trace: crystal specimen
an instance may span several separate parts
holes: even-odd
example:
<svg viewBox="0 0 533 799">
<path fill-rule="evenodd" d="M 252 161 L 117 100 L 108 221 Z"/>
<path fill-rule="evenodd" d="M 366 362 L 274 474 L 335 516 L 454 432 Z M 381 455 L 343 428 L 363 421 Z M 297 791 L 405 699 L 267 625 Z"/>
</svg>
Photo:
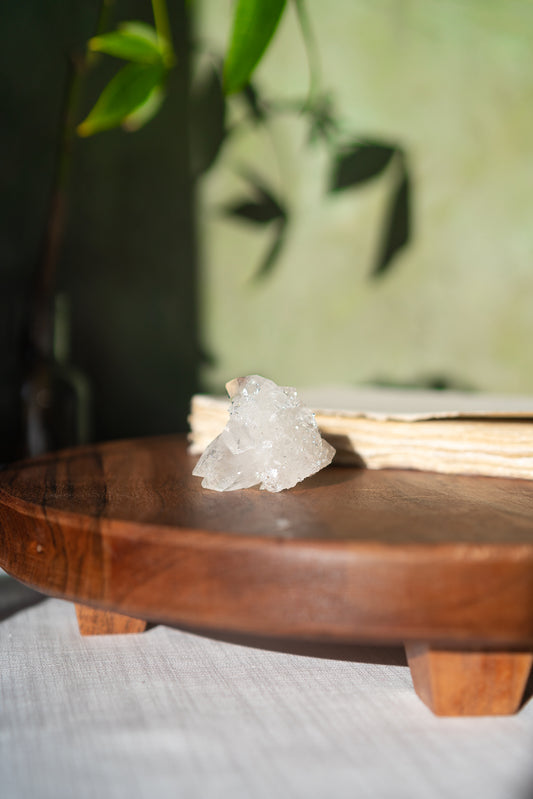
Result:
<svg viewBox="0 0 533 799">
<path fill-rule="evenodd" d="M 289 488 L 328 465 L 335 455 L 335 449 L 322 439 L 312 411 L 304 406 L 293 388 L 280 386 L 258 374 L 234 379 L 225 385 L 231 400 L 230 417 L 225 429 L 205 450 L 193 471 L 193 475 L 203 477 L 202 486 L 211 490 L 224 491 L 247 488 L 260 484 L 260 488 L 275 492 Z"/>
</svg>

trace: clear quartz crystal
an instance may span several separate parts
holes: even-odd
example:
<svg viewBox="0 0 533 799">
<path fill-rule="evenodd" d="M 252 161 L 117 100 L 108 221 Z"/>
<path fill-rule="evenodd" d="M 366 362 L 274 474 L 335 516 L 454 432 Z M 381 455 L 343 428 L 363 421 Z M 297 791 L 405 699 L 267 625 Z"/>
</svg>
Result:
<svg viewBox="0 0 533 799">
<path fill-rule="evenodd" d="M 226 387 L 231 400 L 230 417 L 225 430 L 205 449 L 192 474 L 203 477 L 202 486 L 211 490 L 224 491 L 246 488 L 260 484 L 260 488 L 275 492 L 289 488 L 328 465 L 333 459 L 336 450 L 322 439 L 312 411 L 304 406 L 293 388 L 277 386 L 273 381 L 256 375 L 231 380 Z"/>
</svg>

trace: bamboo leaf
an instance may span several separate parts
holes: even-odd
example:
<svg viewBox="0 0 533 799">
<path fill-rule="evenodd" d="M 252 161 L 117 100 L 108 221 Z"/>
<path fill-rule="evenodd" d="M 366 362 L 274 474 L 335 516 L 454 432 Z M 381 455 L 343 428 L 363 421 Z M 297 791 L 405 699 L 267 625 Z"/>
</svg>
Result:
<svg viewBox="0 0 533 799">
<path fill-rule="evenodd" d="M 258 269 L 253 278 L 254 281 L 260 281 L 267 277 L 272 271 L 276 263 L 283 246 L 287 227 L 286 220 L 282 219 L 276 223 L 276 233 L 271 245 L 267 251 Z"/>
<path fill-rule="evenodd" d="M 100 35 L 90 39 L 88 44 L 90 51 L 103 53 L 130 61 L 141 63 L 156 63 L 162 59 L 163 54 L 157 34 L 154 28 L 146 24 L 133 22 L 121 25 L 118 30 Z"/>
<path fill-rule="evenodd" d="M 254 199 L 241 201 L 227 206 L 222 210 L 228 215 L 238 217 L 255 223 L 266 224 L 275 220 L 286 220 L 287 216 L 287 212 L 281 201 L 278 201 L 272 192 L 267 188 L 259 177 L 249 170 L 241 170 L 242 177 L 249 183 L 254 195 Z"/>
<path fill-rule="evenodd" d="M 356 186 L 374 178 L 383 172 L 390 162 L 397 149 L 385 144 L 370 142 L 372 143 L 358 143 L 347 150 L 343 150 L 337 155 L 332 179 L 329 191 L 336 191 Z"/>
<path fill-rule="evenodd" d="M 160 85 L 156 85 L 150 93 L 145 101 L 135 110 L 123 119 L 122 126 L 126 131 L 131 132 L 138 130 L 149 122 L 158 112 L 165 98 L 165 93 Z"/>
<path fill-rule="evenodd" d="M 385 233 L 379 255 L 372 273 L 372 278 L 380 277 L 388 271 L 392 265 L 394 258 L 401 249 L 408 244 L 410 237 L 410 196 L 411 192 L 410 181 L 407 170 L 404 164 L 399 181 L 391 198 L 385 229 Z"/>
<path fill-rule="evenodd" d="M 284 244 L 289 218 L 288 213 L 281 200 L 276 199 L 273 193 L 264 183 L 261 178 L 252 171 L 246 168 L 239 170 L 242 178 L 248 182 L 255 199 L 240 201 L 223 209 L 226 214 L 260 225 L 269 225 L 274 232 L 273 238 L 263 258 L 259 267 L 253 277 L 254 282 L 265 278 L 272 272 Z"/>
<path fill-rule="evenodd" d="M 237 217 L 260 224 L 265 224 L 283 216 L 278 208 L 263 201 L 243 201 L 236 204 L 225 209 L 226 214 Z"/>
<path fill-rule="evenodd" d="M 129 21 L 118 24 L 118 29 L 121 31 L 137 37 L 142 38 L 147 42 L 159 47 L 161 44 L 161 36 L 152 25 L 138 21 Z"/>
<path fill-rule="evenodd" d="M 104 89 L 92 110 L 84 121 L 78 126 L 77 131 L 80 136 L 86 136 L 118 126 L 137 111 L 145 104 L 156 87 L 161 87 L 166 71 L 163 63 L 149 64 L 131 63 L 122 68 Z"/>
<path fill-rule="evenodd" d="M 251 75 L 267 48 L 278 25 L 286 4 L 286 0 L 237 0 L 229 47 L 224 69 L 224 84 L 225 92 L 229 94 L 240 91 L 249 81 Z"/>
<path fill-rule="evenodd" d="M 242 96 L 250 112 L 251 117 L 254 122 L 259 123 L 264 122 L 267 117 L 267 112 L 257 89 L 252 83 L 247 83 L 242 90 Z"/>
</svg>

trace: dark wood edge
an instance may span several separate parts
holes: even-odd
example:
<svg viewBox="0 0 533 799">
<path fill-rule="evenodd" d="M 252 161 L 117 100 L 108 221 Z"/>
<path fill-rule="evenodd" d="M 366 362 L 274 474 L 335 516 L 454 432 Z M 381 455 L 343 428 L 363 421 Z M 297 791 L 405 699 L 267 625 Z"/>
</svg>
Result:
<svg viewBox="0 0 533 799">
<path fill-rule="evenodd" d="M 506 562 L 510 563 L 527 560 L 533 565 L 533 544 L 512 542 L 499 544 L 471 542 L 426 543 L 412 542 L 386 543 L 364 538 L 354 541 L 335 540 L 325 541 L 302 537 L 295 539 L 281 535 L 264 536 L 220 530 L 202 530 L 174 525 L 149 523 L 87 514 L 48 507 L 44 509 L 41 504 L 31 502 L 11 494 L 0 485 L 0 504 L 24 516 L 60 525 L 83 525 L 85 530 L 94 527 L 95 532 L 118 539 L 137 535 L 140 539 L 155 535 L 164 539 L 166 545 L 190 543 L 196 545 L 208 545 L 222 549 L 247 547 L 270 550 L 273 546 L 281 546 L 292 549 L 318 553 L 325 550 L 344 553 L 347 557 L 378 556 L 385 563 L 417 560 L 422 565 L 435 560 L 450 559 L 486 564 Z M 0 566 L 7 571 L 7 567 L 3 565 L 0 550 Z"/>
<path fill-rule="evenodd" d="M 329 641 L 400 643 L 420 640 L 463 648 L 531 648 L 533 644 L 533 620 L 530 600 L 533 595 L 533 547 L 492 545 L 485 547 L 471 544 L 413 545 L 408 547 L 365 542 L 319 542 L 311 540 L 266 539 L 232 534 L 128 523 L 102 519 L 89 526 L 84 516 L 83 533 L 100 546 L 102 585 L 94 592 L 83 589 L 69 590 L 67 584 L 56 590 L 49 582 L 49 566 L 40 565 L 40 556 L 33 554 L 32 579 L 8 563 L 0 551 L 0 564 L 14 577 L 44 593 L 139 618 L 178 626 L 211 627 L 230 632 L 273 635 Z M 226 620 L 207 621 L 209 614 L 202 610 L 180 609 L 179 602 L 170 613 L 161 612 L 144 597 L 137 599 L 135 579 L 126 589 L 116 590 L 109 576 L 115 567 L 123 568 L 120 549 L 124 544 L 130 552 L 138 547 L 141 566 L 139 582 L 159 580 L 159 571 L 152 566 L 144 575 L 143 546 L 155 543 L 164 564 L 171 564 L 175 581 L 187 579 L 181 560 L 192 555 L 202 568 L 231 570 L 231 578 L 218 581 L 210 598 L 211 608 L 219 602 L 233 602 L 232 585 L 250 595 L 254 589 L 246 584 L 247 567 L 260 568 L 261 579 L 275 587 L 280 568 L 297 583 L 309 580 L 309 570 L 321 571 L 321 563 L 325 553 L 331 560 L 331 575 L 341 572 L 354 587 L 341 614 L 343 620 L 337 624 L 338 610 L 333 603 L 322 618 L 284 627 L 282 616 L 274 623 L 262 620 L 258 631 L 256 612 L 234 620 L 226 610 Z M 401 593 L 409 583 L 421 577 L 430 582 L 446 573 L 455 575 L 458 569 L 468 573 L 476 563 L 481 567 L 475 580 L 461 579 L 471 593 L 460 601 L 475 604 L 483 593 L 485 569 L 492 563 L 505 573 L 498 583 L 511 588 L 513 600 L 502 614 L 499 605 L 487 618 L 484 612 L 462 622 L 462 607 L 453 608 L 448 622 L 435 629 L 428 612 L 416 613 L 413 622 L 405 609 L 396 614 L 392 597 L 401 597 L 406 606 L 417 606 Z M 322 597 L 341 596 L 334 578 L 327 577 L 311 603 L 320 613 Z M 375 591 L 386 605 L 390 619 L 377 622 L 369 610 L 368 597 Z M 374 582 L 367 588 L 357 586 L 377 563 L 387 579 Z M 60 524 L 64 535 L 73 541 L 82 531 L 72 524 Z M 449 599 L 437 592 L 434 604 L 448 609 Z M 295 601 L 301 601 L 307 592 L 300 594 L 297 590 Z M 54 523 L 49 514 L 45 520 L 47 526 Z M 350 618 L 349 605 L 353 607 L 353 624 Z"/>
<path fill-rule="evenodd" d="M 12 530 L 4 552 L 0 551 L 0 563 L 11 575 L 45 593 L 122 614 L 180 626 L 204 627 L 227 631 L 329 641 L 407 642 L 419 641 L 464 648 L 494 647 L 527 648 L 533 646 L 533 543 L 383 543 L 372 540 L 342 541 L 255 535 L 137 522 L 45 507 L 9 493 L 9 470 L 3 486 L 0 475 L 0 514 L 6 531 Z M 62 458 L 79 457 L 80 449 L 61 453 Z M 57 453 L 40 459 L 45 462 L 57 460 Z M 124 442 L 105 443 L 108 450 Z M 80 450 L 93 454 L 94 446 Z"/>
</svg>

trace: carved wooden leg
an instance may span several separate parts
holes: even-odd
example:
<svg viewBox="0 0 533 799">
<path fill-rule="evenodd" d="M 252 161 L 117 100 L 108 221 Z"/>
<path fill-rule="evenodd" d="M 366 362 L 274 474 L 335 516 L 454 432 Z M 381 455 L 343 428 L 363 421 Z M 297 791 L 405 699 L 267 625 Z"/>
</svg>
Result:
<svg viewBox="0 0 533 799">
<path fill-rule="evenodd" d="M 94 608 L 76 603 L 76 612 L 80 633 L 84 636 L 92 635 L 115 634 L 140 633 L 144 631 L 147 624 L 145 621 L 136 619 L 111 612 Z"/>
<path fill-rule="evenodd" d="M 533 662 L 533 652 L 493 652 L 459 651 L 434 648 L 424 643 L 406 644 L 406 652 L 415 690 L 424 703 L 438 716 L 448 716 L 510 715 L 518 710 L 523 697 L 524 691 Z"/>
</svg>

